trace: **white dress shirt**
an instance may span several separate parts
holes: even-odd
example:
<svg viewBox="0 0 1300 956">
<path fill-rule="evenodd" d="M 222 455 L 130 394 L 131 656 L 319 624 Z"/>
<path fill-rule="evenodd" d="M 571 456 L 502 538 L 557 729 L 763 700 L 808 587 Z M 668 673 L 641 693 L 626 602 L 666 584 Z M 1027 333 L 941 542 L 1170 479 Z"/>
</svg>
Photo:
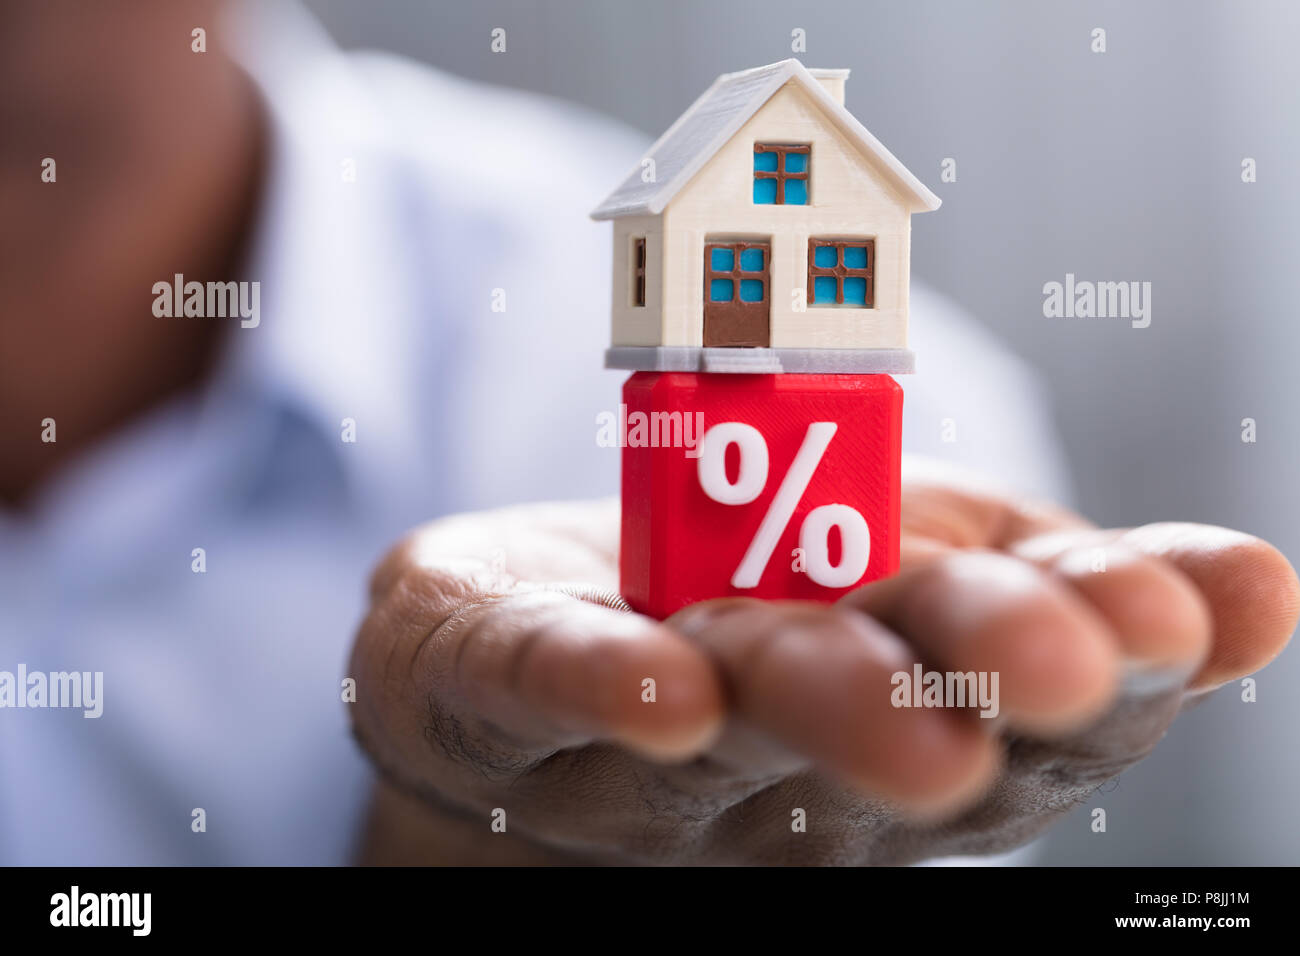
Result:
<svg viewBox="0 0 1300 956">
<path fill-rule="evenodd" d="M 159 318 L 158 321 L 230 321 L 230 351 L 202 393 L 170 403 L 90 450 L 44 489 L 32 510 L 0 515 L 0 669 L 103 671 L 103 716 L 87 720 L 80 710 L 0 709 L 0 864 L 327 864 L 349 860 L 372 775 L 351 738 L 341 687 L 369 567 L 405 528 L 439 514 L 518 501 L 617 492 L 618 449 L 598 448 L 596 414 L 616 408 L 624 373 L 603 371 L 602 354 L 608 338 L 608 224 L 594 224 L 585 215 L 641 152 L 648 140 L 574 108 L 530 95 L 485 88 L 386 55 L 343 55 L 298 7 L 271 3 L 244 10 L 244 57 L 265 98 L 272 133 L 272 164 L 248 277 L 261 283 L 261 320 L 256 328 L 238 328 L 238 319 Z M 913 285 L 912 331 L 920 373 L 905 381 L 905 447 L 989 470 L 1030 491 L 1060 490 L 1060 469 L 1039 397 L 1023 368 L 941 299 Z M 956 420 L 958 442 L 942 440 L 945 417 Z M 194 549 L 203 548 L 206 571 L 192 571 Z M 193 832 L 194 810 L 205 811 L 206 832 Z M 345 418 L 355 423 L 355 442 L 344 442 Z"/>
</svg>

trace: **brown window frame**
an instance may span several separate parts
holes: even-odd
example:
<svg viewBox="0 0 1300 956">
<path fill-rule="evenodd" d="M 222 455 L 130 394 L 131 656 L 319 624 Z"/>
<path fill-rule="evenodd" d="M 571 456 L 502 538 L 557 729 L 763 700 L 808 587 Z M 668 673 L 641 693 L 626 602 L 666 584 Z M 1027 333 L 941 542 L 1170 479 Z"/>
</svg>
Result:
<svg viewBox="0 0 1300 956">
<path fill-rule="evenodd" d="M 785 183 L 787 179 L 803 180 L 805 184 L 805 192 L 807 200 L 803 205 L 811 205 L 810 173 L 811 169 L 811 144 L 788 144 L 754 143 L 754 153 L 773 152 L 777 154 L 777 167 L 776 171 L 753 170 L 754 179 L 775 179 L 777 188 L 775 205 L 785 205 Z M 788 153 L 805 154 L 808 158 L 803 172 L 786 172 L 786 157 Z"/>
<path fill-rule="evenodd" d="M 863 305 L 849 304 L 850 308 L 874 308 L 874 276 L 875 254 L 874 238 L 831 239 L 810 237 L 808 243 L 807 308 L 828 307 L 826 303 L 815 304 L 814 287 L 816 277 L 834 277 L 836 281 L 836 293 L 835 306 L 845 305 L 843 295 L 844 279 L 848 277 L 860 277 L 866 280 L 865 301 Z M 865 248 L 867 261 L 865 268 L 852 268 L 844 266 L 844 251 L 846 247 Z M 832 267 L 820 267 L 815 265 L 815 250 L 820 247 L 832 247 L 836 249 L 836 265 Z"/>
<path fill-rule="evenodd" d="M 752 240 L 735 240 L 718 239 L 705 241 L 705 276 L 704 287 L 705 301 L 710 302 L 711 286 L 713 279 L 727 279 L 733 283 L 733 296 L 727 302 L 754 306 L 770 304 L 771 243 L 768 239 Z M 763 290 L 761 298 L 753 302 L 744 302 L 739 298 L 742 280 L 760 281 Z M 760 249 L 763 254 L 763 268 L 757 271 L 743 270 L 741 266 L 741 254 L 751 249 Z M 715 270 L 712 265 L 712 252 L 716 247 L 733 251 L 733 266 L 731 270 Z"/>
<path fill-rule="evenodd" d="M 646 303 L 646 237 L 633 237 L 632 258 L 633 273 L 632 302 L 633 307 L 645 307 Z"/>
</svg>

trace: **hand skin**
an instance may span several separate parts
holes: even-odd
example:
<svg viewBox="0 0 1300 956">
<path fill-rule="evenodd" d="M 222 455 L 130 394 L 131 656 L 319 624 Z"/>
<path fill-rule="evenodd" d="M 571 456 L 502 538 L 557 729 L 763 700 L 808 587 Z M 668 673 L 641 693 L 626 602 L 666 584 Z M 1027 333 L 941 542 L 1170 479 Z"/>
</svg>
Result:
<svg viewBox="0 0 1300 956">
<path fill-rule="evenodd" d="M 908 461 L 904 471 L 902 569 L 896 577 L 858 589 L 834 606 L 724 598 L 687 607 L 663 623 L 617 608 L 617 501 L 526 506 L 441 520 L 412 532 L 378 566 L 351 663 L 359 698 L 351 707 L 356 735 L 382 772 L 361 855 L 365 863 L 898 864 L 936 856 L 998 852 L 1022 844 L 1153 749 L 1182 708 L 1214 687 L 1259 670 L 1285 647 L 1300 615 L 1300 582 L 1280 552 L 1253 536 L 1207 525 L 1167 523 L 1103 531 L 1058 508 L 1028 505 L 932 466 Z M 991 721 L 971 710 L 894 708 L 890 675 L 919 661 L 929 670 L 999 672 L 1001 714 Z M 656 702 L 641 701 L 644 677 L 656 680 Z M 490 830 L 495 808 L 506 810 L 506 833 Z M 794 809 L 806 811 L 807 832 L 791 832 Z"/>
</svg>

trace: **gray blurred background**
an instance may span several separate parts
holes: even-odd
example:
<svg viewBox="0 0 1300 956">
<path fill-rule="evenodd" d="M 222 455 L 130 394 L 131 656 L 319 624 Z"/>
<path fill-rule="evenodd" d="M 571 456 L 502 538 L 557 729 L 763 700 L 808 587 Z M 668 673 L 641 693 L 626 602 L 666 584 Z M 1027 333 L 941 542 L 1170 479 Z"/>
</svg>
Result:
<svg viewBox="0 0 1300 956">
<path fill-rule="evenodd" d="M 1268 537 L 1296 563 L 1300 545 L 1294 489 L 1300 434 L 1296 383 L 1300 325 L 1292 305 L 1300 255 L 1297 161 L 1300 157 L 1300 4 L 1279 2 L 1011 3 L 746 0 L 482 0 L 452 4 L 413 0 L 310 0 L 309 4 L 343 46 L 390 49 L 467 77 L 571 99 L 657 135 L 719 74 L 789 57 L 793 28 L 806 30 L 808 66 L 851 67 L 847 107 L 945 202 L 940 211 L 913 219 L 913 275 L 961 303 L 1041 373 L 1050 391 L 1081 510 L 1104 525 L 1185 519 L 1230 525 Z M 1042 848 L 1041 863 L 1294 864 L 1300 861 L 1300 769 L 1295 742 L 1300 653 L 1292 652 L 1260 676 L 1257 703 L 1245 704 L 1231 687 L 1179 721 L 1159 750 L 1054 829 Z M 1152 282 L 1152 325 L 1136 330 L 1124 319 L 1044 319 L 1042 286 L 1069 272 L 1083 280 Z M 489 53 L 490 30 L 508 29 L 508 55 Z M 1087 810 L 1106 807 L 1109 832 L 1092 834 Z M 1242 418 L 1258 422 L 1257 443 L 1241 442 Z M 940 162 L 956 159 L 957 182 L 940 182 Z M 1244 157 L 1257 160 L 1258 182 L 1241 182 Z M 1106 29 L 1106 53 L 1089 49 L 1095 27 Z"/>
</svg>

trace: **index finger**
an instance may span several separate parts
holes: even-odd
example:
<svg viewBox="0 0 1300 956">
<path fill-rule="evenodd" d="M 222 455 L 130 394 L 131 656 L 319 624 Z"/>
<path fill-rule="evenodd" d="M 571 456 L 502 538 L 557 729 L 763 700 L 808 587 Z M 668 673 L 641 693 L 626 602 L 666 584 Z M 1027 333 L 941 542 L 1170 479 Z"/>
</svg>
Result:
<svg viewBox="0 0 1300 956">
<path fill-rule="evenodd" d="M 668 759 L 687 757 L 707 745 L 722 723 L 722 694 L 713 665 L 689 641 L 650 619 L 600 605 L 598 592 L 565 587 L 519 585 L 484 563 L 460 558 L 409 567 L 365 620 L 354 651 L 353 670 L 360 687 L 355 715 L 362 735 L 381 761 L 416 776 L 430 771 L 429 737 L 454 756 L 524 768 L 558 750 L 596 739 L 613 739 L 649 756 Z"/>
</svg>

